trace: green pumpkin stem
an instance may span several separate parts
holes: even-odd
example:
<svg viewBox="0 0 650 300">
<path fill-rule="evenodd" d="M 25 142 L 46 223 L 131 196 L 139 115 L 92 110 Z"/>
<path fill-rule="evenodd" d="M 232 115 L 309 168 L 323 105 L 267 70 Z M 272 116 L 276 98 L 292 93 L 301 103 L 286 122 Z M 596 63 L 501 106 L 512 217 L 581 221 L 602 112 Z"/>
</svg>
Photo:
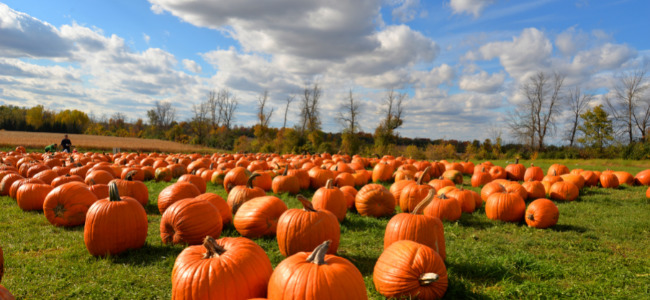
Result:
<svg viewBox="0 0 650 300">
<path fill-rule="evenodd" d="M 254 188 L 253 184 L 253 180 L 261 174 L 258 173 L 255 173 L 251 174 L 247 181 L 247 184 L 246 184 L 249 189 L 253 189 Z"/>
<path fill-rule="evenodd" d="M 213 258 L 217 257 L 222 254 L 226 252 L 225 248 L 217 244 L 215 239 L 210 236 L 206 236 L 204 240 L 203 245 L 206 249 L 207 250 L 205 254 L 204 255 L 204 259 Z"/>
<path fill-rule="evenodd" d="M 315 248 L 313 252 L 308 256 L 307 261 L 318 265 L 322 265 L 325 264 L 325 256 L 328 250 L 331 243 L 331 240 L 327 240 Z"/>
<path fill-rule="evenodd" d="M 427 195 L 423 200 L 418 203 L 411 213 L 411 214 L 415 215 L 420 214 L 420 211 L 424 209 L 433 199 L 435 195 L 435 190 L 433 189 L 431 189 Z"/>
<path fill-rule="evenodd" d="M 297 199 L 300 201 L 303 206 L 303 208 L 305 211 L 312 212 L 316 212 L 316 211 L 313 206 L 313 205 L 308 199 L 303 196 L 299 194 L 298 196 L 297 194 Z"/>
<path fill-rule="evenodd" d="M 418 279 L 421 286 L 426 286 L 436 282 L 439 278 L 439 275 L 435 273 L 424 273 L 420 275 L 419 279 Z"/>
<path fill-rule="evenodd" d="M 422 185 L 422 181 L 424 177 L 429 171 L 430 167 L 426 167 L 425 169 L 419 177 L 417 181 L 418 186 L 419 185 Z"/>
<path fill-rule="evenodd" d="M 284 173 L 283 171 L 283 176 L 287 176 L 288 174 L 289 167 L 288 164 L 285 168 Z"/>
<path fill-rule="evenodd" d="M 126 174 L 125 179 L 128 181 L 133 181 L 133 175 L 134 177 L 137 172 L 136 170 L 131 170 L 133 171 L 130 171 Z"/>
<path fill-rule="evenodd" d="M 121 201 L 121 198 L 119 194 L 119 190 L 116 182 L 110 182 L 108 186 L 109 186 L 109 201 L 113 202 L 114 201 Z"/>
</svg>

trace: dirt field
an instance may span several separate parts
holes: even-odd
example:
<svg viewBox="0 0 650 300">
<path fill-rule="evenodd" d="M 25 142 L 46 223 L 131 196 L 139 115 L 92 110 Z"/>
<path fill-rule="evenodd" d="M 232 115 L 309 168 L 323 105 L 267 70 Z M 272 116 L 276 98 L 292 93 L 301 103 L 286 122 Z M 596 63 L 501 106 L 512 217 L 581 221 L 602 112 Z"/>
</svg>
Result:
<svg viewBox="0 0 650 300">
<path fill-rule="evenodd" d="M 98 150 L 113 151 L 113 148 L 118 148 L 122 151 L 166 152 L 215 152 L 215 149 L 177 143 L 174 142 L 151 139 L 128 138 L 75 134 L 68 134 L 73 145 L 79 150 Z M 53 143 L 59 144 L 65 134 L 61 133 L 43 133 L 0 130 L 0 147 L 10 147 L 23 146 L 27 148 L 42 149 L 46 146 Z"/>
</svg>

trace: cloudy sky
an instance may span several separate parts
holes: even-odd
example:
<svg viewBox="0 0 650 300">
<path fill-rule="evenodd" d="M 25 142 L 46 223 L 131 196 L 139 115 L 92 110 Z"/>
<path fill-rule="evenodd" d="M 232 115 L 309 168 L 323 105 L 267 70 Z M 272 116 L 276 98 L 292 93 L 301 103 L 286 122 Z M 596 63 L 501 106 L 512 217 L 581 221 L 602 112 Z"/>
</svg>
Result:
<svg viewBox="0 0 650 300">
<path fill-rule="evenodd" d="M 270 121 L 273 126 L 282 126 L 282 108 L 286 98 L 315 83 L 323 88 L 322 120 L 325 131 L 339 131 L 341 126 L 335 120 L 339 105 L 350 90 L 363 105 L 361 128 L 371 133 L 377 125 L 386 91 L 391 88 L 409 94 L 405 104 L 405 123 L 399 131 L 402 136 L 469 140 L 489 138 L 488 128 L 501 128 L 508 112 L 521 98 L 518 87 L 532 74 L 539 71 L 565 73 L 567 86 L 578 86 L 598 96 L 608 93 L 617 75 L 650 60 L 650 40 L 648 36 L 650 0 L 359 0 L 343 1 L 321 0 L 148 0 L 81 1 L 0 0 L 0 104 L 26 106 L 41 104 L 51 109 L 79 109 L 98 116 L 122 112 L 132 119 L 144 118 L 155 101 L 172 101 L 181 120 L 190 118 L 192 105 L 204 101 L 211 90 L 228 89 L 240 99 L 235 124 L 253 125 L 257 96 L 266 89 L 277 112 Z M 297 107 L 291 107 L 289 123 L 297 119 Z M 559 132 L 553 142 L 562 143 Z"/>
</svg>

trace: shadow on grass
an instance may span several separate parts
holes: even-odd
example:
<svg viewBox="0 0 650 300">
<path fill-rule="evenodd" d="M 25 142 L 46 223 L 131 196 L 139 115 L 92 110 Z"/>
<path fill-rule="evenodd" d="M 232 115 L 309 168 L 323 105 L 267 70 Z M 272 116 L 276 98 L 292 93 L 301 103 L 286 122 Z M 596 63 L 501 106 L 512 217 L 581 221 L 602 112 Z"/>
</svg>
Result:
<svg viewBox="0 0 650 300">
<path fill-rule="evenodd" d="M 157 202 L 155 203 L 148 203 L 145 208 L 147 215 L 161 215 L 158 207 Z"/>
<path fill-rule="evenodd" d="M 448 282 L 448 287 L 446 293 L 442 299 L 492 299 L 487 296 L 482 294 L 478 294 L 472 291 L 470 286 L 465 282 L 459 280 L 449 279 Z"/>
<path fill-rule="evenodd" d="M 465 279 L 475 283 L 481 283 L 494 284 L 502 281 L 506 279 L 517 281 L 521 280 L 502 265 L 495 263 L 490 263 L 489 261 L 479 264 L 473 264 L 470 262 L 453 262 L 445 261 L 446 265 L 451 278 L 456 277 Z"/>
<path fill-rule="evenodd" d="M 462 214 L 461 218 L 458 221 L 459 224 L 465 227 L 471 227 L 476 229 L 483 230 L 496 226 L 497 226 L 498 222 L 492 221 L 488 219 L 481 217 L 477 216 L 476 213 L 472 214 Z"/>
<path fill-rule="evenodd" d="M 583 233 L 587 231 L 588 231 L 588 229 L 584 227 L 572 225 L 564 224 L 560 224 L 549 228 L 551 230 L 559 232 L 568 232 L 573 231 L 571 232 Z"/>
<path fill-rule="evenodd" d="M 151 265 L 156 264 L 170 257 L 177 257 L 184 247 L 159 244 L 153 245 L 146 243 L 142 248 L 128 251 L 119 255 L 108 258 L 115 264 L 142 265 Z"/>
<path fill-rule="evenodd" d="M 385 227 L 385 223 L 383 226 L 381 220 L 385 222 L 391 218 L 389 217 L 377 218 L 363 217 L 355 214 L 355 216 L 347 216 L 341 224 L 343 226 L 348 230 L 353 231 L 362 231 L 375 230 L 379 228 Z"/>
<path fill-rule="evenodd" d="M 364 276 L 372 275 L 377 259 L 369 256 L 364 256 L 347 253 L 341 253 L 340 256 L 348 260 L 354 264 Z"/>
</svg>

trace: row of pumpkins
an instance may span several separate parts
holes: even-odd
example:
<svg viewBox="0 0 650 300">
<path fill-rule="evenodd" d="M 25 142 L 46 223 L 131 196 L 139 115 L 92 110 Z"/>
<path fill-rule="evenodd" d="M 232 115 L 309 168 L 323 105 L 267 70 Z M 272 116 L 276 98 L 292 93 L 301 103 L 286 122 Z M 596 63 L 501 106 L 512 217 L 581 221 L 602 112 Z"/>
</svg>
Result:
<svg viewBox="0 0 650 300">
<path fill-rule="evenodd" d="M 173 155 L 124 153 L 40 154 L 19 150 L 0 154 L 0 194 L 15 198 L 20 208 L 27 210 L 43 210 L 48 221 L 57 226 L 75 226 L 84 224 L 84 242 L 91 255 L 114 255 L 144 246 L 148 228 L 145 206 L 150 198 L 143 180 L 178 181 L 159 192 L 157 206 L 162 215 L 160 225 L 161 239 L 166 243 L 182 243 L 191 245 L 178 256 L 172 274 L 172 296 L 179 299 L 211 297 L 231 299 L 244 299 L 266 296 L 270 299 L 314 299 L 323 294 L 342 299 L 366 299 L 367 295 L 361 272 L 346 259 L 336 256 L 340 235 L 340 224 L 349 209 L 353 209 L 363 216 L 376 217 L 393 215 L 397 204 L 403 212 L 392 217 L 386 228 L 383 252 L 376 264 L 372 278 L 378 291 L 386 297 L 416 296 L 423 299 L 441 298 L 446 290 L 445 246 L 442 220 L 457 220 L 463 212 L 471 213 L 485 202 L 486 215 L 491 219 L 514 222 L 525 219 L 529 226 L 544 228 L 555 225 L 559 214 L 556 205 L 545 196 L 555 200 L 574 200 L 582 187 L 600 184 L 604 187 L 615 187 L 619 183 L 647 185 L 650 181 L 650 169 L 633 176 L 625 172 L 569 170 L 564 166 L 553 164 L 545 177 L 542 168 L 515 163 L 503 168 L 487 162 L 475 166 L 470 162 L 459 163 L 418 161 L 388 156 L 377 158 L 327 154 L 311 156 L 256 154 Z M 273 270 L 269 259 L 263 249 L 249 239 L 265 235 L 276 235 L 280 252 L 287 258 Z M 282 200 L 265 192 L 297 194 L 300 190 L 310 188 L 316 190 L 311 201 L 298 195 L 304 209 L 289 209 Z M 214 239 L 220 236 L 223 226 L 230 222 L 243 237 Z M 463 174 L 472 174 L 471 186 L 483 186 L 481 194 L 455 186 L 463 183 Z M 205 193 L 208 182 L 223 186 L 228 193 L 226 200 L 215 194 Z M 394 181 L 389 189 L 371 181 Z M 524 199 L 534 200 L 526 210 Z"/>
</svg>

